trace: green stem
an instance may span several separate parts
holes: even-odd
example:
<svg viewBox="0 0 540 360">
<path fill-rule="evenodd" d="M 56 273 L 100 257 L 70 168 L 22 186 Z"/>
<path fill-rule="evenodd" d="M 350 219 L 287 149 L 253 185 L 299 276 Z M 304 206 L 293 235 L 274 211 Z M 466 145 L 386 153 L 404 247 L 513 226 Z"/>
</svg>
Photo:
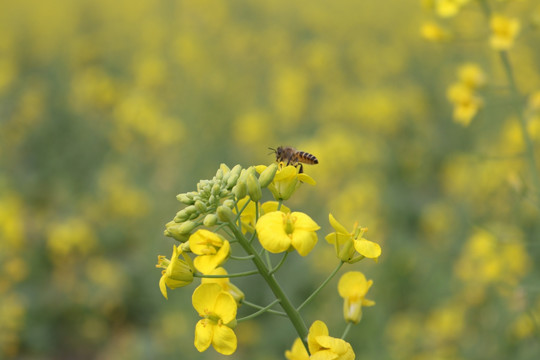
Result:
<svg viewBox="0 0 540 360">
<path fill-rule="evenodd" d="M 279 299 L 275 299 L 274 301 L 265 307 L 254 313 L 239 319 L 237 319 L 237 323 L 248 320 L 260 315 L 261 314 L 268 311 L 271 306 L 272 308 L 272 306 L 280 301 Z"/>
<path fill-rule="evenodd" d="M 507 51 L 499 51 L 499 55 L 508 81 L 512 96 L 513 104 L 515 106 L 515 110 L 518 116 L 522 136 L 525 143 L 527 157 L 536 194 L 535 195 L 538 207 L 540 210 L 540 176 L 537 169 L 533 142 L 527 130 L 527 123 L 520 106 L 522 97 L 517 87 L 513 71 Z M 481 6 L 485 16 L 489 20 L 491 16 L 491 9 L 487 1 L 488 0 L 479 0 Z"/>
<path fill-rule="evenodd" d="M 288 251 L 286 252 L 285 252 L 282 258 L 276 267 L 273 268 L 270 272 L 270 274 L 274 274 L 282 265 L 287 257 L 289 253 Z"/>
<path fill-rule="evenodd" d="M 345 339 L 349 331 L 353 324 L 352 322 L 348 322 L 346 328 L 345 328 L 343 333 L 341 337 L 341 339 Z"/>
<path fill-rule="evenodd" d="M 205 278 L 228 278 L 243 277 L 257 274 L 260 272 L 257 270 L 251 270 L 253 271 L 241 272 L 243 273 L 238 273 L 223 275 L 212 275 L 202 274 L 197 272 L 193 274 L 194 277 Z"/>
<path fill-rule="evenodd" d="M 266 282 L 276 297 L 280 302 L 280 304 L 286 314 L 297 332 L 306 349 L 308 349 L 307 340 L 308 329 L 303 319 L 300 314 L 295 308 L 286 294 L 278 283 L 273 274 L 270 274 L 269 269 L 265 266 L 264 262 L 239 229 L 230 223 L 229 227 L 236 237 L 239 243 L 248 254 L 254 255 L 253 262 L 259 271 L 260 274 Z"/>
<path fill-rule="evenodd" d="M 264 307 L 244 300 L 243 299 L 242 304 L 244 304 L 253 308 L 260 309 L 264 309 L 269 307 Z M 265 310 L 269 313 L 280 316 L 284 317 L 288 317 L 286 313 L 283 312 L 270 309 Z M 275 304 L 277 302 L 275 302 L 271 304 Z"/>
<path fill-rule="evenodd" d="M 522 136 L 525 143 L 527 157 L 533 180 L 539 208 L 540 210 L 540 197 L 538 193 L 540 190 L 540 175 L 538 174 L 538 170 L 536 166 L 536 161 L 535 157 L 534 144 L 527 129 L 527 122 L 519 105 L 521 102 L 521 96 L 517 87 L 513 71 L 507 51 L 500 51 L 499 54 L 509 83 L 513 98 L 513 103 L 516 108 L 516 113 L 517 111 Z"/>
<path fill-rule="evenodd" d="M 297 308 L 297 311 L 299 311 L 313 299 L 327 284 L 335 275 L 343 265 L 344 263 L 345 262 L 341 261 L 331 274 L 328 277 L 308 298 Z"/>
<path fill-rule="evenodd" d="M 282 206 L 283 201 L 284 200 L 280 199 L 279 198 L 278 203 L 277 211 L 281 211 L 280 210 Z"/>
<path fill-rule="evenodd" d="M 230 255 L 230 259 L 235 260 L 249 260 L 253 258 L 253 255 L 243 256 L 238 256 Z"/>
</svg>

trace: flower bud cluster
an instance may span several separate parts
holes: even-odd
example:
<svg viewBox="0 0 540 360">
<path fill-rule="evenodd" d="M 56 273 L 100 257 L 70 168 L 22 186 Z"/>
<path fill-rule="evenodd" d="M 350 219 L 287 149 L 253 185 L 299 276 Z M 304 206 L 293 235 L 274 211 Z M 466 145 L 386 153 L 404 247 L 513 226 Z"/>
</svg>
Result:
<svg viewBox="0 0 540 360">
<path fill-rule="evenodd" d="M 220 221 L 230 221 L 231 217 L 235 216 L 232 211 L 237 201 L 249 195 L 251 201 L 259 201 L 262 196 L 261 188 L 267 186 L 271 182 L 276 171 L 272 169 L 262 176 L 258 177 L 258 173 L 253 166 L 244 170 L 239 164 L 230 169 L 226 164 L 221 164 L 214 177 L 208 180 L 201 180 L 197 185 L 197 191 L 177 194 L 177 200 L 187 207 L 177 212 L 173 220 L 166 224 L 164 234 L 181 242 L 185 242 L 198 226 L 212 227 Z"/>
</svg>

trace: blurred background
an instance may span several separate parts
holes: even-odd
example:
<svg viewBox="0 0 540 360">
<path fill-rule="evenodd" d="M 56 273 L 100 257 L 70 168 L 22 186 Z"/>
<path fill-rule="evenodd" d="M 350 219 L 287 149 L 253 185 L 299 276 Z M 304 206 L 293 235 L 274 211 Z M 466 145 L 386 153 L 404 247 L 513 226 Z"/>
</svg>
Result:
<svg viewBox="0 0 540 360">
<path fill-rule="evenodd" d="M 528 105 L 527 119 L 533 142 L 540 138 L 539 100 L 526 103 L 528 95 L 540 90 L 539 3 L 533 0 L 487 1 L 494 10 L 520 19 L 523 28 L 509 54 L 524 103 L 512 101 L 498 54 L 488 46 L 489 25 L 477 1 L 468 2 L 455 17 L 437 18 L 432 1 L 277 0 L 273 1 L 169 0 L 106 1 L 102 0 L 22 0 L 0 3 L 0 359 L 224 359 L 212 349 L 200 354 L 193 347 L 194 326 L 199 317 L 191 305 L 191 294 L 196 285 L 170 292 L 167 302 L 158 289 L 157 254 L 170 256 L 174 240 L 163 236 L 164 225 L 182 207 L 175 194 L 194 190 L 198 180 L 212 178 L 220 164 L 250 166 L 274 161 L 267 148 L 287 144 L 316 155 L 321 164 L 304 168 L 318 182 L 316 187 L 303 186 L 286 205 L 311 215 L 322 227 L 315 253 L 305 259 L 293 254 L 277 276 L 295 303 L 300 303 L 336 265 L 332 247 L 322 239 L 330 231 L 328 212 L 350 229 L 355 221 L 370 229 L 367 237 L 384 247 L 379 263 L 368 260 L 342 268 L 362 271 L 375 282 L 367 297 L 378 304 L 365 310 L 363 320 L 347 336 L 359 359 L 532 359 L 540 356 L 540 220 L 539 202 L 518 121 L 519 112 Z M 240 344 L 232 359 L 281 360 L 296 336 L 287 320 L 266 315 L 235 328 Z M 486 86 L 479 90 L 483 106 L 468 127 L 454 122 L 446 92 L 461 65 L 473 62 L 485 73 Z M 337 338 L 345 328 L 336 277 L 318 299 L 304 310 L 306 321 L 324 320 Z M 266 304 L 271 297 L 256 277 L 234 281 L 251 301 Z M 427 36 L 420 31 L 424 23 L 437 20 L 452 36 Z"/>
</svg>

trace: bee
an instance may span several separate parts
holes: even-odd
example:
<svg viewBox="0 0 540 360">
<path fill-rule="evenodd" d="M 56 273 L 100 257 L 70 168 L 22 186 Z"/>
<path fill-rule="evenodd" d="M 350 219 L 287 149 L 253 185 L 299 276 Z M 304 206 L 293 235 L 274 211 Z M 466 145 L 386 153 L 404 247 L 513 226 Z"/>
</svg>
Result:
<svg viewBox="0 0 540 360">
<path fill-rule="evenodd" d="M 303 151 L 299 151 L 292 147 L 288 146 L 279 146 L 277 149 L 269 148 L 276 156 L 276 162 L 283 162 L 287 165 L 300 166 L 299 174 L 303 172 L 303 168 L 302 164 L 318 164 L 318 159 L 313 155 L 309 153 Z"/>
</svg>

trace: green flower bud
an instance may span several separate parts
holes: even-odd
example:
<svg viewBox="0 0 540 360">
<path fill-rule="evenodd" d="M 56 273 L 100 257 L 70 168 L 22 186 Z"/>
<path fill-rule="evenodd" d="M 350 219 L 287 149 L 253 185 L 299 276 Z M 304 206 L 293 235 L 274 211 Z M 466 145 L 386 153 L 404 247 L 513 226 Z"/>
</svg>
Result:
<svg viewBox="0 0 540 360">
<path fill-rule="evenodd" d="M 164 232 L 164 236 L 171 237 L 181 242 L 186 242 L 189 238 L 189 234 L 184 234 L 180 233 L 179 229 L 180 225 L 176 225 L 167 227 Z"/>
<path fill-rule="evenodd" d="M 221 169 L 224 175 L 225 175 L 230 172 L 230 169 L 226 164 L 222 163 L 220 165 L 220 171 Z"/>
<path fill-rule="evenodd" d="M 199 200 L 195 202 L 195 207 L 199 213 L 204 213 L 206 210 L 206 205 L 202 202 Z"/>
<path fill-rule="evenodd" d="M 198 212 L 196 207 L 193 205 L 191 205 L 187 207 L 184 210 L 187 214 L 192 215 L 190 214 L 196 213 Z"/>
<path fill-rule="evenodd" d="M 223 201 L 223 206 L 225 206 L 231 209 L 234 208 L 235 204 L 236 203 L 232 200 L 230 199 Z"/>
<path fill-rule="evenodd" d="M 253 174 L 249 174 L 247 178 L 247 190 L 250 197 L 252 201 L 256 202 L 260 200 L 262 196 L 261 186 L 260 185 L 257 179 Z"/>
<path fill-rule="evenodd" d="M 209 214 L 207 215 L 206 215 L 203 221 L 204 226 L 209 227 L 215 226 L 218 221 L 218 219 L 217 215 L 213 214 Z"/>
<path fill-rule="evenodd" d="M 245 182 L 239 179 L 237 183 L 233 188 L 232 191 L 235 195 L 238 200 L 243 199 L 247 194 L 247 187 Z"/>
<path fill-rule="evenodd" d="M 192 197 L 191 198 L 186 194 L 178 194 L 176 197 L 178 201 L 186 205 L 191 205 L 195 202 L 194 201 Z"/>
<path fill-rule="evenodd" d="M 222 169 L 218 169 L 216 173 L 216 174 L 215 178 L 219 180 L 221 180 L 222 179 L 224 174 Z"/>
<path fill-rule="evenodd" d="M 181 234 L 185 235 L 191 233 L 191 231 L 198 225 L 194 222 L 189 220 L 184 222 L 178 226 L 178 232 Z"/>
<path fill-rule="evenodd" d="M 232 174 L 228 179 L 227 184 L 227 188 L 231 188 L 236 184 L 239 177 L 239 174 Z"/>
<path fill-rule="evenodd" d="M 216 183 L 212 186 L 211 190 L 211 194 L 214 195 L 218 195 L 220 193 L 221 189 L 220 185 L 217 183 Z"/>
<path fill-rule="evenodd" d="M 223 198 L 230 194 L 230 191 L 226 189 L 222 189 L 219 194 L 219 197 L 222 198 Z"/>
<path fill-rule="evenodd" d="M 217 215 L 219 220 L 226 222 L 234 222 L 236 217 L 236 216 L 232 211 L 231 209 L 225 206 L 219 206 L 217 209 Z"/>
<path fill-rule="evenodd" d="M 185 209 L 178 211 L 174 219 L 174 222 L 179 223 L 180 223 L 188 219 L 190 215 Z"/>
<path fill-rule="evenodd" d="M 267 187 L 273 180 L 278 168 L 277 164 L 274 163 L 269 166 L 260 174 L 259 181 L 260 186 L 263 188 Z"/>
</svg>

